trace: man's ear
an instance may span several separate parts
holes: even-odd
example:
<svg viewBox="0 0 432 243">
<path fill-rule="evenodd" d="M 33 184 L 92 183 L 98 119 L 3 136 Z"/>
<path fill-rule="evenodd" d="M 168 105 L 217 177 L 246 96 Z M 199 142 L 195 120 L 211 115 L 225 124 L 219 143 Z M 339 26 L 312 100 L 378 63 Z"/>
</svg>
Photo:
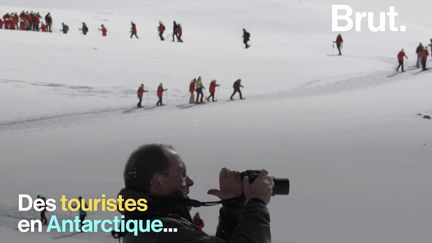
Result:
<svg viewBox="0 0 432 243">
<path fill-rule="evenodd" d="M 163 187 L 161 182 L 161 178 L 159 173 L 155 173 L 152 177 L 150 183 L 150 191 L 152 195 L 157 195 L 159 191 L 160 192 L 163 191 Z"/>
</svg>

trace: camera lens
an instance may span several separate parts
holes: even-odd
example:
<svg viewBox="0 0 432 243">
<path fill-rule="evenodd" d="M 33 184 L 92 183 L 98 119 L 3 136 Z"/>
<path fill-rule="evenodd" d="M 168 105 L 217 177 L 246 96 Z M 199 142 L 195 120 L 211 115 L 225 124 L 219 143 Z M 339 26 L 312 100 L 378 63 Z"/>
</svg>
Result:
<svg viewBox="0 0 432 243">
<path fill-rule="evenodd" d="M 287 178 L 274 178 L 273 196 L 274 195 L 287 195 L 289 194 L 290 186 L 289 179 Z M 247 170 L 242 172 L 241 171 L 241 176 L 242 180 L 247 175 L 249 179 L 249 183 L 253 183 L 258 176 L 259 176 L 260 172 L 259 170 Z"/>
<path fill-rule="evenodd" d="M 275 178 L 274 180 L 273 195 L 288 195 L 289 193 L 290 188 L 289 183 L 289 179 L 285 178 L 281 179 L 282 178 Z"/>
</svg>

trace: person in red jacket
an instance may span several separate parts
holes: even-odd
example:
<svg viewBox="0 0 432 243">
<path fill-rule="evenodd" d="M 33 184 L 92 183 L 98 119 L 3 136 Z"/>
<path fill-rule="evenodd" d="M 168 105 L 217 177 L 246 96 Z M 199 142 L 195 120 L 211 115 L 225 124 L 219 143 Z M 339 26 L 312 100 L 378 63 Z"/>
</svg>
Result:
<svg viewBox="0 0 432 243">
<path fill-rule="evenodd" d="M 159 36 L 162 42 L 163 40 L 164 42 L 163 32 L 164 34 L 165 28 L 165 27 L 161 21 L 159 21 L 158 32 L 159 32 Z"/>
<path fill-rule="evenodd" d="M 9 16 L 8 14 L 4 15 L 8 17 L 3 17 L 5 29 L 13 29 L 12 26 L 13 25 L 12 20 Z"/>
<path fill-rule="evenodd" d="M 189 104 L 194 104 L 195 102 L 195 97 L 194 95 L 196 87 L 196 80 L 195 78 L 190 82 L 189 87 L 189 91 L 190 95 Z"/>
<path fill-rule="evenodd" d="M 427 70 L 426 63 L 427 65 L 427 59 L 429 55 L 428 48 L 426 45 L 423 50 L 421 58 L 422 70 Z"/>
<path fill-rule="evenodd" d="M 336 39 L 337 40 L 333 42 L 336 43 L 337 48 L 340 56 L 341 54 L 342 56 L 341 49 L 343 43 L 343 39 L 341 35 L 342 34 L 338 34 Z"/>
<path fill-rule="evenodd" d="M 0 29 L 3 29 L 3 21 L 1 17 L 0 20 Z"/>
<path fill-rule="evenodd" d="M 212 102 L 218 101 L 214 99 L 215 95 L 214 97 L 215 94 L 216 88 L 217 87 L 221 85 L 217 84 L 217 81 L 216 80 L 212 80 L 209 87 L 209 91 L 210 95 L 207 98 L 207 102 L 211 101 L 210 100 L 210 98 L 212 98 Z"/>
<path fill-rule="evenodd" d="M 181 40 L 182 34 L 182 26 L 179 24 L 178 23 L 177 33 L 176 37 L 177 35 L 177 41 L 179 42 L 183 42 L 182 38 Z"/>
<path fill-rule="evenodd" d="M 163 84 L 161 83 L 160 83 L 157 90 L 157 95 L 159 100 L 158 101 L 156 104 L 158 106 L 163 106 L 162 99 L 164 90 L 165 91 L 166 91 L 168 90 L 163 88 Z"/>
<path fill-rule="evenodd" d="M 26 29 L 26 22 L 25 24 L 26 20 L 27 19 L 21 19 L 20 21 L 19 30 L 23 30 L 22 31 Z"/>
<path fill-rule="evenodd" d="M 107 36 L 107 28 L 102 24 L 100 29 L 98 29 L 102 32 L 102 36 L 105 37 Z"/>
<path fill-rule="evenodd" d="M 41 25 L 41 31 L 43 32 L 47 32 L 47 28 L 45 24 L 43 22 Z"/>
<path fill-rule="evenodd" d="M 242 85 L 241 84 L 241 79 L 239 79 L 234 82 L 233 87 L 234 91 L 230 98 L 230 100 L 234 100 L 233 98 L 236 93 L 238 92 L 240 96 L 240 99 L 245 99 L 242 96 L 241 88 L 245 87 Z"/>
<path fill-rule="evenodd" d="M 41 16 L 39 13 L 40 12 L 35 12 L 37 13 L 33 13 L 32 20 L 32 30 L 35 31 L 39 31 L 40 29 L 39 27 Z"/>
<path fill-rule="evenodd" d="M 397 56 L 399 64 L 397 68 L 396 69 L 397 73 L 398 72 L 400 67 L 401 67 L 401 71 L 404 72 L 404 57 L 408 59 L 408 58 L 405 53 L 403 48 L 402 50 L 401 48 L 401 50 L 398 54 Z"/>
<path fill-rule="evenodd" d="M 139 39 L 137 35 L 137 31 L 136 24 L 133 22 L 131 22 L 131 33 L 130 37 L 131 39 L 134 35 L 137 39 Z"/>
<path fill-rule="evenodd" d="M 200 230 L 202 230 L 204 227 L 204 222 L 201 218 L 198 212 L 197 211 L 193 218 L 193 224 Z"/>
<path fill-rule="evenodd" d="M 137 91 L 137 96 L 139 100 L 138 105 L 137 103 L 137 107 L 140 107 L 138 108 L 142 107 L 142 101 L 143 95 L 146 91 L 147 92 L 149 91 L 144 89 L 144 85 L 142 84 L 141 84 Z"/>
</svg>

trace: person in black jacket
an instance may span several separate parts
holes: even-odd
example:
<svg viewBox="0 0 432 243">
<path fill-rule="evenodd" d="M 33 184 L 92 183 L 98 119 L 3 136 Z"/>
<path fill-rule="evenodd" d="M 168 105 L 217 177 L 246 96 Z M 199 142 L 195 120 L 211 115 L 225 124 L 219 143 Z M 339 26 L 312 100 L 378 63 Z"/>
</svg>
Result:
<svg viewBox="0 0 432 243">
<path fill-rule="evenodd" d="M 432 50 L 432 37 L 430 40 L 430 44 L 428 45 L 431 49 Z M 431 59 L 432 57 L 432 51 L 431 52 Z"/>
<path fill-rule="evenodd" d="M 174 22 L 173 20 L 173 27 L 172 38 L 172 42 L 176 41 L 175 40 L 175 37 L 179 38 L 177 36 L 178 29 L 178 25 L 175 20 Z"/>
<path fill-rule="evenodd" d="M 422 43 L 419 43 L 418 47 L 416 49 L 417 60 L 416 67 L 419 68 L 420 66 L 421 57 L 424 49 L 424 45 L 423 47 Z"/>
<path fill-rule="evenodd" d="M 78 29 L 81 30 L 83 35 L 86 35 L 88 31 L 88 28 L 85 22 L 82 23 L 82 28 Z"/>
<path fill-rule="evenodd" d="M 46 210 L 47 212 L 46 206 L 43 206 L 38 209 L 42 210 L 40 212 L 40 218 L 41 218 L 40 220 L 43 225 L 47 225 L 48 223 L 48 221 L 46 217 Z M 42 199 L 44 202 L 45 205 L 46 203 L 46 199 L 47 201 L 46 197 L 45 197 L 38 195 L 37 196 L 38 199 Z"/>
<path fill-rule="evenodd" d="M 124 200 L 146 198 L 149 211 L 142 212 L 137 211 L 129 212 L 123 211 L 126 220 L 132 219 L 137 220 L 160 219 L 163 223 L 163 227 L 176 228 L 176 233 L 140 233 L 136 236 L 131 233 L 126 233 L 123 243 L 165 243 L 178 242 L 201 243 L 271 243 L 271 238 L 269 213 L 266 207 L 270 200 L 274 184 L 273 180 L 264 169 L 251 185 L 246 177 L 242 180 L 239 172 L 223 168 L 219 175 L 219 189 L 210 189 L 207 193 L 223 199 L 238 198 L 234 201 L 225 203 L 220 210 L 219 223 L 217 229 L 216 236 L 210 236 L 195 226 L 189 213 L 189 208 L 184 201 L 188 201 L 189 188 L 195 183 L 188 177 L 185 163 L 172 146 L 161 144 L 148 144 L 140 147 L 131 154 L 124 171 L 125 188 L 121 190 L 119 194 Z"/>
<path fill-rule="evenodd" d="M 242 38 L 243 36 L 243 42 L 245 46 L 245 48 L 249 48 L 251 46 L 248 43 L 250 39 L 250 33 L 245 30 L 247 29 L 243 28 L 243 33 Z"/>
<path fill-rule="evenodd" d="M 239 93 L 240 99 L 244 99 L 242 95 L 241 88 L 245 87 L 241 84 L 241 79 L 237 79 L 233 84 L 233 92 L 231 96 L 230 95 L 230 100 L 234 100 L 234 98 L 233 98 L 236 93 Z"/>
<path fill-rule="evenodd" d="M 48 32 L 52 32 L 52 25 L 53 21 L 50 13 L 47 13 L 45 16 L 45 21 L 47 28 L 47 30 Z"/>
<path fill-rule="evenodd" d="M 67 34 L 69 30 L 69 26 L 63 23 L 62 24 L 62 30 L 61 31 L 65 34 Z"/>
</svg>

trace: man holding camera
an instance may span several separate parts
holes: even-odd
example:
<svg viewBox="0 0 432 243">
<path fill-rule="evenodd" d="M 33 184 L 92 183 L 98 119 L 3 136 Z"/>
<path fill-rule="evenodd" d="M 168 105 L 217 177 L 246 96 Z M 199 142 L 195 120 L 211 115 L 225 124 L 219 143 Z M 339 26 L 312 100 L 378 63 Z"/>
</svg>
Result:
<svg viewBox="0 0 432 243">
<path fill-rule="evenodd" d="M 251 185 L 247 176 L 242 179 L 240 173 L 224 168 L 220 171 L 219 179 L 220 189 L 209 189 L 208 193 L 216 196 L 223 200 L 223 205 L 220 210 L 219 221 L 216 236 L 210 236 L 203 232 L 193 225 L 189 211 L 188 198 L 189 188 L 195 183 L 186 175 L 186 166 L 181 157 L 177 154 L 172 146 L 155 144 L 143 145 L 132 153 L 125 167 L 124 176 L 126 187 L 120 193 L 125 199 L 132 198 L 147 198 L 149 209 L 145 212 L 124 212 L 126 220 L 131 219 L 158 219 L 162 221 L 165 228 L 177 228 L 177 233 L 142 233 L 136 236 L 126 233 L 124 243 L 161 242 L 222 243 L 226 242 L 247 243 L 271 243 L 270 220 L 269 213 L 266 207 L 270 200 L 274 184 L 273 177 L 268 176 L 268 172 L 263 169 Z M 232 198 L 242 198 L 235 200 L 225 200 Z"/>
</svg>

